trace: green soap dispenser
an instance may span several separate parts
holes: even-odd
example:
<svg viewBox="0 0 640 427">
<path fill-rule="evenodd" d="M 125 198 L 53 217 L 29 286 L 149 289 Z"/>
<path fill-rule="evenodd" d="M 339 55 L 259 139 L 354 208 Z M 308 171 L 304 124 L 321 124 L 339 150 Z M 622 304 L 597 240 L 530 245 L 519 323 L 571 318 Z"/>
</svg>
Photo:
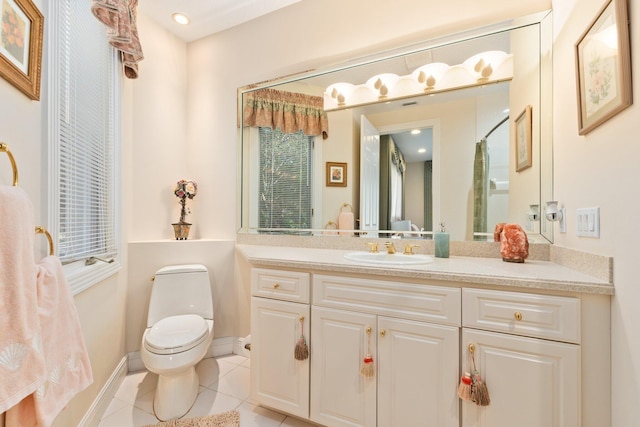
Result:
<svg viewBox="0 0 640 427">
<path fill-rule="evenodd" d="M 442 258 L 449 258 L 449 234 L 445 230 L 445 226 L 444 222 L 440 224 L 440 231 L 435 233 L 434 232 L 435 250 L 435 257 Z"/>
</svg>

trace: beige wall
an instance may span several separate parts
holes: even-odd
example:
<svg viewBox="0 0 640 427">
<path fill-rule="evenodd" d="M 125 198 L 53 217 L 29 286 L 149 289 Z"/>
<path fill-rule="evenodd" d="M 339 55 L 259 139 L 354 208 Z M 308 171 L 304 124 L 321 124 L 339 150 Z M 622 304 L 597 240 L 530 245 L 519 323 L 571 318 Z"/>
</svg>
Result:
<svg viewBox="0 0 640 427">
<path fill-rule="evenodd" d="M 612 300 L 612 410 L 614 427 L 623 427 L 637 424 L 637 397 L 640 393 L 640 334 L 638 330 L 640 314 L 636 306 L 640 300 L 640 287 L 638 283 L 637 243 L 640 239 L 640 228 L 637 223 L 640 212 L 637 186 L 640 181 L 636 159 L 640 158 L 640 146 L 637 142 L 638 121 L 640 117 L 640 77 L 640 45 L 637 41 L 640 27 L 640 8 L 637 1 L 629 1 L 630 11 L 633 79 L 635 104 L 585 136 L 579 136 L 576 101 L 574 53 L 574 45 L 597 14 L 604 2 L 600 0 L 554 0 L 554 131 L 554 197 L 568 210 L 567 234 L 560 234 L 556 225 L 556 244 L 614 258 L 614 281 L 616 293 Z M 576 208 L 600 207 L 601 238 L 597 239 L 575 236 Z"/>
</svg>

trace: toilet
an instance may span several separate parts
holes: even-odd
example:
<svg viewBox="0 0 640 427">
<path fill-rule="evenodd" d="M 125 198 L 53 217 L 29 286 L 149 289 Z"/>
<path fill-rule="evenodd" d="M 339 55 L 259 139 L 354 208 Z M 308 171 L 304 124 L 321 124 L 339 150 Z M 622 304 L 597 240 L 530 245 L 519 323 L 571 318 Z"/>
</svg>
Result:
<svg viewBox="0 0 640 427">
<path fill-rule="evenodd" d="M 148 371 L 158 374 L 158 381 L 153 404 L 155 416 L 161 421 L 180 418 L 186 414 L 192 406 L 198 394 L 199 379 L 194 367 L 205 355 L 212 341 L 213 335 L 213 306 L 210 281 L 208 271 L 205 266 L 197 264 L 166 266 L 156 272 L 151 293 L 146 330 L 143 335 L 140 352 L 142 360 Z"/>
</svg>

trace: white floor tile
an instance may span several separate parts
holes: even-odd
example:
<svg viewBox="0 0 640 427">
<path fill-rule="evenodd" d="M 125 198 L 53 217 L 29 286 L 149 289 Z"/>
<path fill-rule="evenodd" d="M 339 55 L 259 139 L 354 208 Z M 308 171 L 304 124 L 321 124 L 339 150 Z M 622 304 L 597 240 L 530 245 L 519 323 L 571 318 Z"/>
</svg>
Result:
<svg viewBox="0 0 640 427">
<path fill-rule="evenodd" d="M 122 384 L 116 393 L 115 397 L 133 405 L 138 397 L 143 395 L 155 389 L 157 384 L 157 375 L 146 371 L 137 371 L 139 372 L 132 373 L 126 376 Z"/>
<path fill-rule="evenodd" d="M 154 414 L 153 407 L 153 403 L 155 395 L 155 389 L 144 394 L 138 396 L 133 404 L 137 408 L 151 414 Z"/>
<path fill-rule="evenodd" d="M 317 425 L 315 424 L 308 423 L 304 421 L 295 418 L 289 417 L 287 417 L 281 425 L 281 427 L 317 427 Z M 243 427 L 245 426 L 240 426 Z"/>
<path fill-rule="evenodd" d="M 313 424 L 258 406 L 250 397 L 250 359 L 239 355 L 203 359 L 196 367 L 200 380 L 200 387 L 197 399 L 185 418 L 198 417 L 237 409 L 240 413 L 241 427 L 318 427 Z M 98 427 L 138 427 L 159 422 L 153 414 L 153 400 L 157 383 L 157 376 L 144 370 L 127 375 L 105 413 Z"/>
<path fill-rule="evenodd" d="M 286 417 L 285 415 L 245 402 L 244 401 L 237 409 L 240 414 L 241 423 L 241 427 L 279 427 Z"/>
<path fill-rule="evenodd" d="M 207 389 L 205 388 L 199 393 L 195 403 L 189 412 L 185 416 L 186 418 L 197 417 L 229 411 L 237 408 L 242 402 L 242 400 L 233 397 L 214 390 Z"/>
<path fill-rule="evenodd" d="M 250 391 L 250 373 L 249 369 L 238 365 L 237 367 L 221 378 L 217 383 L 212 385 L 210 388 L 244 401 L 249 397 Z"/>
<path fill-rule="evenodd" d="M 240 365 L 248 360 L 246 357 L 238 355 L 232 354 L 233 355 L 229 355 L 221 356 L 217 357 L 216 360 L 234 364 L 236 365 Z"/>
<path fill-rule="evenodd" d="M 124 404 L 126 405 L 117 411 L 102 419 L 98 427 L 136 427 L 150 424 L 154 424 L 158 422 L 155 416 L 141 410 L 129 404 Z"/>
</svg>

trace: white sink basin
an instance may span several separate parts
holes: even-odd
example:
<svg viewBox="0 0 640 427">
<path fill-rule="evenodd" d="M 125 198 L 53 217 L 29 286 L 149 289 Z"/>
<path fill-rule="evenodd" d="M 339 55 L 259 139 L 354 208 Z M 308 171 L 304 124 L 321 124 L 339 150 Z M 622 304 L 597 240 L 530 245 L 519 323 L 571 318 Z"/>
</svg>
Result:
<svg viewBox="0 0 640 427">
<path fill-rule="evenodd" d="M 421 254 L 405 255 L 401 253 L 389 254 L 385 252 L 374 253 L 368 252 L 351 252 L 344 255 L 345 259 L 362 263 L 382 265 L 415 265 L 431 263 L 433 262 L 433 257 Z"/>
</svg>

